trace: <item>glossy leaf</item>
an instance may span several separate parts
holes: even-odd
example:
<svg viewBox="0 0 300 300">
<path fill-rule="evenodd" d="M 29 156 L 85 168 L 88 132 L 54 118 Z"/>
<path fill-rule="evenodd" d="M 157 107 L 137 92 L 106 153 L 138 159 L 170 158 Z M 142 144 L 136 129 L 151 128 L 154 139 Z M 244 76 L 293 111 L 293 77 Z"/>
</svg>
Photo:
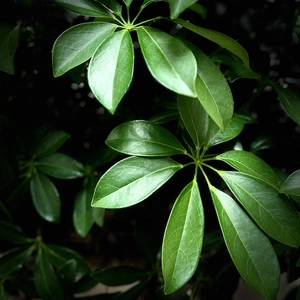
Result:
<svg viewBox="0 0 300 300">
<path fill-rule="evenodd" d="M 57 276 L 54 269 L 52 265 L 46 257 L 40 251 L 36 259 L 35 267 L 33 276 L 34 282 L 35 287 L 40 297 L 44 300 L 61 300 L 65 299 L 64 295 Z"/>
<path fill-rule="evenodd" d="M 277 177 L 275 173 L 271 167 L 259 157 L 250 152 L 245 151 L 241 151 L 231 150 L 216 156 L 216 160 L 220 160 L 225 162 L 234 168 L 238 171 L 251 175 L 264 181 L 272 185 L 276 188 L 279 188 Z"/>
<path fill-rule="evenodd" d="M 113 13 L 118 14 L 116 15 L 120 15 L 122 11 L 122 5 L 120 4 L 115 0 L 101 0 L 101 4 Z"/>
<path fill-rule="evenodd" d="M 219 32 L 198 26 L 186 21 L 178 19 L 175 19 L 174 22 L 181 25 L 186 28 L 194 32 L 215 43 L 228 50 L 237 56 L 242 60 L 246 67 L 249 67 L 249 57 L 247 51 L 238 43 L 235 40 L 228 36 Z"/>
<path fill-rule="evenodd" d="M 92 213 L 94 222 L 100 227 L 103 227 L 104 223 L 105 214 L 105 210 L 104 208 L 92 207 Z M 90 206 L 90 203 L 89 204 Z"/>
<path fill-rule="evenodd" d="M 298 212 L 289 199 L 282 194 L 279 194 L 278 189 L 262 180 L 253 176 L 244 173 L 229 171 L 219 171 L 219 173 L 237 199 L 245 208 L 249 214 L 262 229 L 272 238 L 284 244 L 294 247 L 298 247 L 300 244 L 300 222 Z"/>
<path fill-rule="evenodd" d="M 21 247 L 23 248 L 16 248 L 6 253 L 2 253 L 0 259 L 0 279 L 4 278 L 10 274 L 14 273 L 16 271 L 26 262 L 27 258 L 31 255 L 33 251 L 33 247 L 25 247 L 27 248 Z"/>
<path fill-rule="evenodd" d="M 5 241 L 7 241 L 14 244 L 25 244 L 32 243 L 35 241 L 34 240 L 26 236 L 24 232 L 15 224 L 3 221 L 0 220 L 0 229 L 1 227 L 0 234 L 0 240 Z"/>
<path fill-rule="evenodd" d="M 52 154 L 58 150 L 71 136 L 67 133 L 63 131 L 56 131 L 48 134 L 39 142 L 34 150 L 34 154 L 36 157 L 40 157 Z"/>
<path fill-rule="evenodd" d="M 177 138 L 164 128 L 152 122 L 141 120 L 136 121 L 132 121 L 124 123 L 115 128 L 109 135 L 105 141 L 108 146 L 117 151 L 125 154 L 139 156 L 168 156 L 185 153 L 186 151 Z"/>
<path fill-rule="evenodd" d="M 76 25 L 66 30 L 57 38 L 53 46 L 52 57 L 52 64 L 54 77 L 60 76 L 66 72 L 88 60 L 103 41 L 114 32 L 117 26 L 111 23 L 93 22 Z"/>
<path fill-rule="evenodd" d="M 204 217 L 203 208 L 197 182 L 193 181 L 184 188 L 178 197 L 171 212 L 164 234 L 162 249 L 162 269 L 165 285 L 164 290 L 166 294 L 171 294 L 180 288 L 191 279 L 198 265 L 202 247 L 204 228 Z"/>
<path fill-rule="evenodd" d="M 280 192 L 283 193 L 294 196 L 300 196 L 300 170 L 298 170 L 294 172 L 285 180 L 280 189 Z"/>
<path fill-rule="evenodd" d="M 77 161 L 71 157 L 62 153 L 55 153 L 41 158 L 36 161 L 36 167 L 42 172 L 46 174 L 55 178 L 64 179 L 71 179 L 80 177 L 84 176 L 82 164 Z"/>
<path fill-rule="evenodd" d="M 250 148 L 251 152 L 256 153 L 262 150 L 268 149 L 272 147 L 273 143 L 272 138 L 271 136 L 259 136 L 250 144 Z"/>
<path fill-rule="evenodd" d="M 15 74 L 14 61 L 14 56 L 18 45 L 19 39 L 19 32 L 20 26 L 18 25 L 14 27 L 9 24 L 4 23 L 0 23 L 0 57 L 1 55 L 0 64 L 0 70 L 1 70 L 11 75 Z"/>
<path fill-rule="evenodd" d="M 84 275 L 90 273 L 90 269 L 85 260 L 78 253 L 71 249 L 57 245 L 47 244 L 44 251 L 52 265 L 56 267 L 58 269 L 62 268 L 70 259 L 74 259 L 76 262 L 77 267 L 76 272 L 76 274 Z"/>
<path fill-rule="evenodd" d="M 134 58 L 133 44 L 131 39 L 130 34 L 127 30 L 121 30 L 112 34 L 101 44 L 93 55 L 88 70 L 88 79 L 89 85 L 96 98 L 99 100 L 102 105 L 112 113 L 114 113 L 119 103 L 129 87 L 133 76 Z"/>
<path fill-rule="evenodd" d="M 300 107 L 300 91 L 292 88 L 284 88 L 278 85 L 272 85 L 277 93 L 278 97 L 279 100 L 284 109 L 291 119 L 299 126 L 300 126 L 300 113 L 299 115 Z"/>
<path fill-rule="evenodd" d="M 155 2 L 160 2 L 164 0 L 144 0 L 142 4 L 141 9 L 143 9 L 149 5 Z"/>
<path fill-rule="evenodd" d="M 37 211 L 42 218 L 50 222 L 58 223 L 60 219 L 60 200 L 58 192 L 55 186 L 49 178 L 44 174 L 39 172 L 35 172 L 32 176 L 30 182 L 30 190 L 34 206 Z"/>
<path fill-rule="evenodd" d="M 197 13 L 198 14 L 205 20 L 207 15 L 207 11 L 205 7 L 196 3 L 192 4 L 189 8 L 191 10 Z"/>
<path fill-rule="evenodd" d="M 92 202 L 92 207 L 113 208 L 121 208 L 130 206 L 139 203 L 148 197 L 173 176 L 178 170 L 182 168 L 182 165 L 168 158 L 152 158 L 130 157 L 117 163 L 108 170 L 100 179 L 96 186 Z"/>
<path fill-rule="evenodd" d="M 279 288 L 280 280 L 280 269 L 276 254 L 269 240 L 253 222 L 249 217 L 230 196 L 219 190 L 211 186 L 210 189 L 212 197 L 227 248 L 236 267 L 242 277 L 246 283 L 265 299 L 275 299 Z"/>
<path fill-rule="evenodd" d="M 191 48 L 195 56 L 197 63 L 198 67 L 197 71 L 198 75 L 196 81 L 196 90 L 197 96 L 200 102 L 208 114 L 220 128 L 223 132 L 230 120 L 232 116 L 233 112 L 233 100 L 231 91 L 227 82 L 224 76 L 219 69 L 202 51 L 195 47 Z"/>
<path fill-rule="evenodd" d="M 147 272 L 144 271 L 138 268 L 129 266 L 117 266 L 107 269 L 103 269 L 95 271 L 91 273 L 91 277 L 92 277 L 94 281 L 102 283 L 108 286 L 114 286 L 125 285 L 133 283 L 137 281 L 145 279 L 148 275 Z"/>
<path fill-rule="evenodd" d="M 84 237 L 87 235 L 91 228 L 94 222 L 93 215 L 93 211 L 91 206 L 91 202 L 93 195 L 93 190 L 86 188 L 84 188 L 76 195 L 73 213 L 73 223 L 76 230 L 80 236 Z"/>
<path fill-rule="evenodd" d="M 69 10 L 78 14 L 86 16 L 93 17 L 108 19 L 112 19 L 112 17 L 106 9 L 101 5 L 95 1 L 87 0 L 52 0 L 53 3 L 62 7 L 67 10 Z"/>
<path fill-rule="evenodd" d="M 165 87 L 177 93 L 191 97 L 195 97 L 196 95 L 195 91 L 196 65 L 196 61 L 194 56 L 190 49 L 182 42 L 174 37 L 166 33 L 154 28 L 146 26 L 142 26 L 137 29 L 138 39 L 144 59 L 149 70 L 153 77 Z"/>
<path fill-rule="evenodd" d="M 176 18 L 185 10 L 197 1 L 198 0 L 169 0 L 170 11 L 170 15 L 171 19 L 175 19 Z"/>
</svg>

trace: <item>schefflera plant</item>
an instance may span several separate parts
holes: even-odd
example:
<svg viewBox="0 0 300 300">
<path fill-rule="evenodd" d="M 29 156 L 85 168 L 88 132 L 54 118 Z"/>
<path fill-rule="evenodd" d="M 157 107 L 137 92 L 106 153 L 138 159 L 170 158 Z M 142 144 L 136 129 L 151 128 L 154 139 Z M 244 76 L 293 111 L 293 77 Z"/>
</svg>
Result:
<svg viewBox="0 0 300 300">
<path fill-rule="evenodd" d="M 234 40 L 224 34 L 198 26 L 178 17 L 184 10 L 189 9 L 205 17 L 206 9 L 193 1 L 174 1 L 144 0 L 136 16 L 131 20 L 130 7 L 133 1 L 123 0 L 123 5 L 116 1 L 66 0 L 54 0 L 53 2 L 73 12 L 95 18 L 93 21 L 73 26 L 60 35 L 53 46 L 53 72 L 56 77 L 89 60 L 87 73 L 88 83 L 97 100 L 110 112 L 114 113 L 131 83 L 134 69 L 134 50 L 131 32 L 136 31 L 140 49 L 151 75 L 161 84 L 178 95 L 178 109 L 182 123 L 189 136 L 183 135 L 185 146 L 170 132 L 159 125 L 145 120 L 130 121 L 116 127 L 107 138 L 106 144 L 114 150 L 130 156 L 113 165 L 99 180 L 93 195 L 92 206 L 110 209 L 119 209 L 137 204 L 149 197 L 181 169 L 194 165 L 194 171 L 191 175 L 191 182 L 185 186 L 175 201 L 165 230 L 162 247 L 162 269 L 166 294 L 171 294 L 187 283 L 196 271 L 201 254 L 204 231 L 205 209 L 202 204 L 198 180 L 206 180 L 227 248 L 237 269 L 245 281 L 265 299 L 275 299 L 279 287 L 280 269 L 276 254 L 270 242 L 270 238 L 291 247 L 298 247 L 300 243 L 300 224 L 297 210 L 281 188 L 273 169 L 262 160 L 250 152 L 233 150 L 215 155 L 209 154 L 210 148 L 235 138 L 243 129 L 244 121 L 234 113 L 232 96 L 229 86 L 222 73 L 208 56 L 192 44 L 151 26 L 153 21 L 164 19 L 175 23 L 217 44 L 233 53 L 250 72 L 247 51 Z M 160 16 L 137 22 L 142 11 L 154 2 L 168 2 L 170 9 L 170 17 Z M 213 185 L 207 173 L 207 169 L 215 171 L 229 188 L 230 194 Z M 219 170 L 214 165 L 214 161 L 221 161 L 232 167 L 232 171 Z M 174 159 L 179 155 L 187 156 L 191 161 L 183 164 Z M 122 10 L 126 6 L 125 17 Z"/>
</svg>

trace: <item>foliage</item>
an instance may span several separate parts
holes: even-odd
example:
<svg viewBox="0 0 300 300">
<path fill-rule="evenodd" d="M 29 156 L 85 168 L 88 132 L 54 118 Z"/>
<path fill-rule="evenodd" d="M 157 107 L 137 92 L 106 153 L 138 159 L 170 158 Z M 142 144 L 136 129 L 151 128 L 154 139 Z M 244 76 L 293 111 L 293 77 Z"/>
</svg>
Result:
<svg viewBox="0 0 300 300">
<path fill-rule="evenodd" d="M 290 271 L 299 265 L 300 226 L 299 217 L 300 189 L 299 161 L 287 173 L 282 171 L 287 167 L 262 156 L 273 149 L 270 141 L 274 133 L 249 139 L 248 134 L 261 120 L 253 117 L 252 105 L 261 95 L 252 91 L 250 97 L 243 90 L 239 96 L 250 100 L 236 100 L 234 88 L 240 84 L 256 85 L 260 93 L 271 87 L 277 100 L 276 104 L 293 127 L 300 128 L 299 91 L 296 87 L 286 88 L 278 79 L 256 69 L 242 43 L 217 30 L 206 27 L 208 9 L 197 1 L 145 0 L 140 3 L 133 1 L 53 0 L 49 6 L 77 19 L 76 24 L 67 24 L 64 31 L 55 33 L 52 49 L 52 76 L 64 86 L 71 81 L 76 91 L 81 85 L 101 109 L 102 139 L 94 153 L 76 151 L 77 145 L 68 144 L 71 136 L 59 120 L 59 129 L 51 126 L 39 128 L 34 124 L 34 135 L 27 141 L 13 141 L 20 151 L 10 155 L 9 150 L 3 150 L 6 175 L 1 176 L 2 191 L 0 239 L 5 242 L 0 259 L 0 296 L 6 299 L 20 289 L 27 297 L 40 297 L 44 299 L 73 299 L 100 283 L 110 286 L 119 286 L 139 282 L 126 291 L 95 296 L 105 299 L 135 299 L 151 290 L 149 297 L 184 299 L 193 299 L 211 286 L 210 299 L 214 299 L 214 287 L 226 269 L 236 270 L 246 283 L 265 299 L 276 299 L 279 288 L 283 252 L 292 255 Z M 125 265 L 91 270 L 82 253 L 59 243 L 47 235 L 47 226 L 60 226 L 64 231 L 70 227 L 84 240 L 95 230 L 105 231 L 110 213 L 115 214 L 114 223 L 124 210 L 130 224 L 136 223 L 139 246 L 147 262 L 147 267 Z M 12 76 L 15 72 L 14 56 L 18 53 L 19 34 L 26 36 L 26 25 L 3 22 L 0 26 L 2 59 L 0 69 Z M 21 229 L 17 222 L 20 198 L 28 200 L 25 205 L 40 225 L 30 224 Z M 150 98 L 138 86 L 139 76 L 149 91 Z M 32 1 L 19 1 L 21 6 L 34 9 Z M 148 227 L 159 231 L 148 239 Z M 27 132 L 18 124 L 22 136 L 32 132 L 30 125 Z M 9 115 L 2 114 L 3 123 L 8 127 Z M 149 225 L 142 217 L 147 211 L 151 217 Z M 16 280 L 21 281 L 17 289 L 11 285 Z M 76 127 L 74 135 L 82 136 Z M 212 270 L 215 262 L 219 271 Z"/>
</svg>

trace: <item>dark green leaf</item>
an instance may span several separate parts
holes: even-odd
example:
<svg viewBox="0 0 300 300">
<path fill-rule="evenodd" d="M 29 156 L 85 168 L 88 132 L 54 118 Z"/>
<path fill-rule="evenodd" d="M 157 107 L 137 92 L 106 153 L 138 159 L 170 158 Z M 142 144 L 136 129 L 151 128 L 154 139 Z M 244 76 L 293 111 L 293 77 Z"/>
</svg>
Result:
<svg viewBox="0 0 300 300">
<path fill-rule="evenodd" d="M 40 297 L 44 300 L 61 300 L 65 299 L 58 278 L 52 265 L 46 257 L 40 251 L 36 259 L 35 267 L 33 276 L 34 282 L 35 287 Z"/>
<path fill-rule="evenodd" d="M 127 30 L 122 30 L 113 33 L 101 44 L 93 55 L 88 70 L 88 79 L 89 85 L 96 98 L 100 101 L 100 103 L 112 113 L 114 113 L 120 101 L 128 89 L 132 79 L 134 64 L 134 54 L 133 45 L 130 34 Z"/>
<path fill-rule="evenodd" d="M 179 170 L 184 166 L 168 158 L 152 158 L 130 157 L 119 162 L 110 168 L 100 179 L 95 189 L 95 190 L 92 202 L 92 206 L 96 207 L 111 208 L 118 208 L 127 207 L 138 203 L 147 198 L 167 181 Z"/>
<path fill-rule="evenodd" d="M 83 275 L 88 274 L 90 273 L 90 269 L 88 265 L 81 255 L 80 255 L 76 252 L 68 248 L 56 245 L 47 244 L 45 248 L 45 253 L 47 256 L 49 260 L 55 267 L 59 269 L 63 267 L 69 259 L 74 259 L 76 262 L 77 267 L 76 274 L 80 274 Z"/>
<path fill-rule="evenodd" d="M 101 0 L 101 4 L 109 10 L 114 13 L 118 15 L 121 15 L 122 9 L 122 5 L 120 4 L 115 0 Z"/>
<path fill-rule="evenodd" d="M 19 25 L 15 26 L 15 27 L 5 23 L 0 23 L 0 58 L 1 56 L 0 63 L 0 70 L 1 70 L 11 75 L 15 74 L 14 61 L 14 56 L 18 45 L 19 35 Z"/>
<path fill-rule="evenodd" d="M 40 157 L 52 154 L 58 150 L 70 137 L 71 136 L 67 133 L 63 131 L 56 131 L 46 135 L 43 139 L 39 142 L 34 150 L 34 154 L 36 157 Z"/>
<path fill-rule="evenodd" d="M 284 88 L 278 85 L 273 84 L 275 85 L 272 85 L 277 93 L 278 97 L 279 100 L 284 109 L 291 119 L 299 126 L 300 126 L 300 116 L 299 112 L 300 110 L 300 91 L 292 88 Z"/>
<path fill-rule="evenodd" d="M 167 130 L 160 126 L 148 121 L 139 120 L 137 121 L 132 121 L 124 123 L 115 128 L 109 135 L 105 142 L 110 147 L 119 152 L 130 155 L 141 156 L 168 156 L 185 153 L 186 151 L 176 137 Z"/>
<path fill-rule="evenodd" d="M 55 186 L 49 178 L 45 175 L 36 171 L 32 176 L 30 182 L 30 190 L 34 206 L 41 217 L 46 220 L 52 222 L 58 223 L 60 219 L 60 204 L 61 206 L 59 195 L 57 190 Z"/>
<path fill-rule="evenodd" d="M 170 294 L 176 291 L 189 281 L 195 272 L 198 265 L 202 247 L 204 228 L 204 217 L 203 208 L 199 191 L 198 185 L 196 181 L 192 181 L 182 190 L 175 203 L 171 212 L 164 234 L 162 249 L 162 269 L 165 285 L 164 290 L 166 294 Z"/>
<path fill-rule="evenodd" d="M 257 156 L 250 152 L 238 150 L 231 150 L 233 151 L 228 151 L 217 156 L 216 155 L 216 159 L 221 160 L 225 162 L 234 168 L 238 171 L 248 174 L 267 182 L 272 185 L 276 188 L 279 188 L 277 177 L 273 169 L 265 162 Z"/>
<path fill-rule="evenodd" d="M 201 27 L 193 24 L 184 20 L 176 19 L 174 22 L 181 25 L 186 28 L 202 36 L 207 39 L 208 39 L 224 48 L 228 50 L 237 56 L 242 60 L 246 67 L 249 67 L 249 59 L 247 51 L 238 43 L 234 40 L 228 36 L 219 32 Z"/>
<path fill-rule="evenodd" d="M 258 152 L 262 150 L 268 149 L 272 147 L 273 142 L 272 141 L 272 137 L 270 136 L 259 136 L 250 144 L 250 148 L 251 152 L 257 153 Z"/>
<path fill-rule="evenodd" d="M 197 71 L 198 75 L 196 81 L 196 90 L 197 96 L 201 104 L 208 114 L 214 121 L 219 127 L 223 132 L 232 117 L 233 111 L 233 100 L 231 91 L 229 86 L 224 76 L 216 65 L 211 61 L 209 57 L 196 47 L 191 46 L 191 50 L 192 50 L 195 56 L 197 63 L 198 68 Z"/>
<path fill-rule="evenodd" d="M 59 269 L 59 274 L 60 272 L 63 276 L 64 288 L 66 288 L 66 286 L 71 287 L 74 285 L 75 281 L 76 274 L 77 264 L 75 259 L 71 259 L 67 261 L 66 261 L 64 265 Z"/>
<path fill-rule="evenodd" d="M 294 196 L 300 196 L 300 170 L 296 170 L 298 171 L 293 172 L 285 181 L 282 185 L 279 192 Z"/>
<path fill-rule="evenodd" d="M 28 257 L 32 254 L 33 250 L 34 250 L 32 246 L 28 247 L 25 247 L 12 249 L 12 250 L 6 253 L 1 254 L 0 259 L 0 279 L 1 279 L 14 272 L 21 268 L 21 265 L 25 263 Z"/>
<path fill-rule="evenodd" d="M 66 30 L 57 38 L 53 46 L 52 57 L 52 64 L 54 77 L 60 76 L 66 72 L 88 60 L 103 41 L 114 32 L 117 26 L 111 23 L 93 22 L 76 25 Z"/>
<path fill-rule="evenodd" d="M 294 247 L 298 247 L 300 244 L 300 222 L 298 213 L 296 209 L 288 198 L 282 194 L 279 194 L 278 189 L 264 181 L 248 174 L 230 171 L 219 171 L 220 175 L 227 184 L 231 191 L 259 226 L 270 236 L 281 243 Z"/>
<path fill-rule="evenodd" d="M 71 179 L 80 177 L 84 176 L 82 164 L 77 161 L 71 157 L 62 153 L 55 153 L 48 156 L 43 157 L 37 160 L 35 164 L 38 169 L 42 172 L 46 174 L 55 178 L 64 179 Z"/>
<path fill-rule="evenodd" d="M 0 229 L 1 227 L 0 234 L 0 240 L 8 241 L 15 244 L 25 244 L 32 243 L 34 240 L 26 236 L 19 227 L 15 224 L 3 221 L 0 221 Z"/>
<path fill-rule="evenodd" d="M 91 277 L 92 277 L 94 281 L 102 283 L 108 286 L 114 286 L 125 285 L 133 283 L 140 280 L 144 280 L 147 276 L 148 278 L 148 273 L 138 268 L 129 266 L 116 266 L 118 267 L 114 267 L 107 269 L 98 270 L 91 273 Z"/>
<path fill-rule="evenodd" d="M 166 33 L 154 28 L 146 26 L 142 26 L 137 29 L 138 39 L 142 52 L 144 58 L 148 68 L 153 77 L 165 87 L 177 93 L 191 97 L 196 97 L 195 88 L 195 81 L 197 69 L 196 61 L 194 56 L 190 49 L 182 42 L 174 37 Z"/>
<path fill-rule="evenodd" d="M 201 5 L 195 3 L 193 4 L 188 8 L 191 10 L 197 13 L 205 20 L 207 15 L 207 11 L 206 8 Z"/>
<path fill-rule="evenodd" d="M 101 5 L 95 1 L 85 0 L 52 0 L 53 3 L 78 14 L 91 17 L 104 18 L 102 19 L 112 20 L 112 17 L 108 11 Z"/>
<path fill-rule="evenodd" d="M 144 0 L 142 4 L 141 9 L 143 9 L 149 5 L 155 2 L 160 2 L 164 0 Z"/>
<path fill-rule="evenodd" d="M 223 192 L 211 186 L 210 190 L 219 221 L 223 234 L 227 248 L 236 267 L 246 283 L 250 286 L 265 299 L 275 299 L 279 288 L 280 280 L 280 269 L 276 254 L 271 244 L 267 238 L 253 222 L 248 216 L 231 197 Z"/>
<path fill-rule="evenodd" d="M 170 15 L 171 19 L 174 19 L 178 17 L 182 12 L 188 8 L 198 0 L 169 0 L 170 11 Z"/>
<path fill-rule="evenodd" d="M 82 190 L 76 195 L 74 208 L 73 213 L 73 223 L 76 230 L 80 236 L 84 237 L 87 235 L 91 228 L 94 222 L 93 215 L 92 206 L 91 208 L 91 203 L 93 195 L 93 190 L 91 189 L 85 188 Z"/>
<path fill-rule="evenodd" d="M 150 120 L 152 122 L 159 125 L 165 124 L 175 120 L 178 120 L 179 118 L 179 114 L 177 110 L 176 111 L 172 110 L 165 110 L 165 111 L 158 113 L 151 117 Z"/>
</svg>

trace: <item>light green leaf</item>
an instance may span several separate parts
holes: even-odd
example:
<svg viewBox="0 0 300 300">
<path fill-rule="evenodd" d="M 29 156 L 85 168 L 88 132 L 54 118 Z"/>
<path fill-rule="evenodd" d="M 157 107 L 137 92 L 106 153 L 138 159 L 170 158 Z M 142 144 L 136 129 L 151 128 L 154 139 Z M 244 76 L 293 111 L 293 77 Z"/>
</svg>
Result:
<svg viewBox="0 0 300 300">
<path fill-rule="evenodd" d="M 85 0 L 52 0 L 53 3 L 64 8 L 64 9 L 69 10 L 78 14 L 86 16 L 93 17 L 108 19 L 112 20 L 112 17 L 108 11 L 101 5 L 95 1 Z"/>
<path fill-rule="evenodd" d="M 53 46 L 52 57 L 52 64 L 54 77 L 60 76 L 66 72 L 88 60 L 103 41 L 114 32 L 117 27 L 116 25 L 109 23 L 93 22 L 76 25 L 66 30 L 57 38 Z"/>
<path fill-rule="evenodd" d="M 170 15 L 171 19 L 174 19 L 178 17 L 182 12 L 188 8 L 198 0 L 169 0 L 170 11 Z"/>
<path fill-rule="evenodd" d="M 48 155 L 53 153 L 59 149 L 70 137 L 71 136 L 67 133 L 63 131 L 56 131 L 48 134 L 38 143 L 34 150 L 34 154 L 36 157 L 40 157 Z"/>
<path fill-rule="evenodd" d="M 183 167 L 182 165 L 168 158 L 152 158 L 130 157 L 117 163 L 113 166 L 101 177 L 96 186 L 92 202 L 92 207 L 113 208 L 121 208 L 130 206 L 138 203 L 147 198 L 173 176 L 177 171 Z"/>
<path fill-rule="evenodd" d="M 39 158 L 35 163 L 37 168 L 42 172 L 46 174 L 55 178 L 64 179 L 71 179 L 80 177 L 84 176 L 82 164 L 77 161 L 71 157 L 62 153 L 55 153 L 41 158 Z"/>
<path fill-rule="evenodd" d="M 283 193 L 294 196 L 300 196 L 300 170 L 298 170 L 294 172 L 285 180 L 280 189 L 280 192 Z"/>
<path fill-rule="evenodd" d="M 196 97 L 195 88 L 196 69 L 197 67 L 195 57 L 189 48 L 182 42 L 176 38 L 166 33 L 154 28 L 146 26 L 142 26 L 137 29 L 139 43 L 147 66 L 153 77 L 165 87 L 177 93 L 191 97 Z"/>
<path fill-rule="evenodd" d="M 262 229 L 272 238 L 284 244 L 294 247 L 298 247 L 300 244 L 300 222 L 298 213 L 296 209 L 288 198 L 282 194 L 279 194 L 278 189 L 264 181 L 248 174 L 230 171 L 219 171 L 219 173 L 239 202 L 243 205 L 249 214 Z"/>
<path fill-rule="evenodd" d="M 231 197 L 223 192 L 211 186 L 210 189 L 212 197 L 227 248 L 236 267 L 245 282 L 266 300 L 271 300 L 275 299 L 279 288 L 280 280 L 280 269 L 276 254 L 271 244 L 265 235 L 258 228 L 247 215 Z"/>
<path fill-rule="evenodd" d="M 93 55 L 88 70 L 88 79 L 89 85 L 96 98 L 100 101 L 100 103 L 112 113 L 114 113 L 120 101 L 128 89 L 132 79 L 134 64 L 134 54 L 133 45 L 130 34 L 127 30 L 121 30 L 112 34 L 101 44 Z"/>
<path fill-rule="evenodd" d="M 151 122 L 142 120 L 132 121 L 124 123 L 115 128 L 109 135 L 105 142 L 108 146 L 117 151 L 126 154 L 138 156 L 168 156 L 185 153 L 186 151 L 177 138 L 164 128 Z"/>
<path fill-rule="evenodd" d="M 204 217 L 203 208 L 197 182 L 193 181 L 184 188 L 178 197 L 171 212 L 164 234 L 162 249 L 162 269 L 165 285 L 164 290 L 166 294 L 171 294 L 180 288 L 191 279 L 198 265 L 202 247 L 204 231 Z"/>
<path fill-rule="evenodd" d="M 123 0 L 124 4 L 128 7 L 130 7 L 130 6 L 132 2 L 132 0 Z"/>
<path fill-rule="evenodd" d="M 4 278 L 10 274 L 13 273 L 19 269 L 26 261 L 28 257 L 32 254 L 33 250 L 34 250 L 32 246 L 28 247 L 17 248 L 13 249 L 8 252 L 4 253 L 1 254 L 0 259 L 0 279 Z"/>
<path fill-rule="evenodd" d="M 20 26 L 18 25 L 14 27 L 9 24 L 4 23 L 0 23 L 0 58 L 1 56 L 0 63 L 0 70 L 1 70 L 11 75 L 15 74 L 14 61 L 14 56 L 18 45 L 19 37 L 19 30 Z"/>
<path fill-rule="evenodd" d="M 44 300 L 61 300 L 65 299 L 63 292 L 54 269 L 52 265 L 44 254 L 40 250 L 37 256 L 33 277 L 35 287 L 40 297 Z"/>
<path fill-rule="evenodd" d="M 93 196 L 93 190 L 86 187 L 82 190 L 76 195 L 73 213 L 73 223 L 76 230 L 80 236 L 84 237 L 87 235 L 91 228 L 94 222 L 92 209 L 93 209 L 90 204 Z"/>
<path fill-rule="evenodd" d="M 103 227 L 104 224 L 105 210 L 104 208 L 92 207 L 92 211 L 93 217 L 94 222 L 100 227 Z M 90 203 L 89 204 L 90 206 Z"/>
<path fill-rule="evenodd" d="M 194 32 L 215 43 L 228 50 L 237 56 L 242 60 L 246 67 L 249 67 L 249 57 L 247 51 L 238 43 L 230 37 L 226 35 L 216 31 L 197 26 L 189 22 L 180 19 L 176 19 L 172 21 L 174 22 L 181 25 L 186 28 Z"/>
<path fill-rule="evenodd" d="M 260 179 L 272 185 L 276 188 L 279 188 L 277 177 L 273 169 L 265 162 L 260 158 L 254 154 L 250 152 L 244 151 L 231 150 L 216 156 L 216 160 L 220 160 L 225 162 L 240 172 L 248 174 Z"/>
<path fill-rule="evenodd" d="M 232 116 L 233 112 L 233 104 L 234 104 L 231 91 L 229 86 L 224 76 L 216 65 L 211 61 L 209 57 L 205 55 L 202 51 L 195 47 L 191 47 L 197 62 L 198 67 L 197 71 L 198 75 L 196 81 L 196 88 L 197 96 L 200 102 L 208 114 L 220 128 L 223 132 L 230 120 Z"/>
<path fill-rule="evenodd" d="M 277 93 L 278 97 L 279 100 L 284 109 L 291 119 L 299 126 L 300 126 L 300 116 L 299 112 L 300 110 L 300 91 L 292 88 L 284 88 L 278 85 L 273 84 L 275 85 L 272 85 Z"/>
<path fill-rule="evenodd" d="M 35 172 L 32 176 L 30 182 L 30 190 L 34 206 L 37 211 L 42 218 L 50 222 L 59 223 L 60 217 L 60 200 L 58 192 L 55 186 L 49 178 L 44 174 L 39 172 Z"/>
</svg>

